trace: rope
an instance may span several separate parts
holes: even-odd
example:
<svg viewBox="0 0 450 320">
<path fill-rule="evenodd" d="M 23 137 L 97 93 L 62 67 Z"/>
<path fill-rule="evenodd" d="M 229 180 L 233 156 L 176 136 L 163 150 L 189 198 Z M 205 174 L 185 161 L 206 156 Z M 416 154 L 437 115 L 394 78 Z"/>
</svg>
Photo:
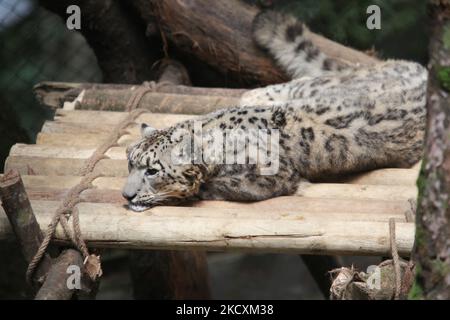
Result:
<svg viewBox="0 0 450 320">
<path fill-rule="evenodd" d="M 135 93 L 131 95 L 131 96 L 126 105 L 125 110 L 129 112 L 130 111 L 137 109 L 139 104 L 144 96 L 148 93 L 151 92 L 156 92 L 162 87 L 169 85 L 173 84 L 172 83 L 168 81 L 163 81 L 156 83 L 155 81 L 151 81 L 147 82 L 147 81 L 142 83 L 142 85 L 137 88 Z"/>
<path fill-rule="evenodd" d="M 395 274 L 395 297 L 394 295 L 395 300 L 398 300 L 400 296 L 402 284 L 401 275 L 400 258 L 398 253 L 398 249 L 396 243 L 395 223 L 395 219 L 393 218 L 389 218 L 390 243 L 391 251 L 393 262 Z"/>
<path fill-rule="evenodd" d="M 414 264 L 412 261 L 406 262 L 400 258 L 398 251 L 396 240 L 396 227 L 394 218 L 389 218 L 390 248 L 392 259 L 382 261 L 378 266 L 379 268 L 392 265 L 394 269 L 395 282 L 394 295 L 386 298 L 393 298 L 396 300 L 400 299 L 401 295 L 409 291 L 414 280 Z M 345 299 L 345 292 L 349 283 L 355 281 L 366 283 L 365 274 L 359 277 L 357 272 L 355 272 L 352 265 L 352 269 L 345 268 L 335 269 L 330 271 L 331 274 L 335 273 L 339 274 L 333 279 L 330 289 L 330 299 Z M 384 297 L 384 292 L 385 288 L 379 288 L 383 289 L 376 294 L 382 294 Z M 349 296 L 352 297 L 353 292 L 348 292 Z M 371 297 L 376 299 L 375 294 Z M 403 270 L 403 279 L 402 276 L 402 268 Z"/>
<path fill-rule="evenodd" d="M 32 278 L 37 266 L 41 260 L 44 255 L 46 251 L 50 241 L 61 219 L 66 219 L 65 214 L 70 214 L 74 206 L 81 201 L 79 194 L 86 189 L 90 188 L 92 181 L 98 176 L 90 174 L 83 177 L 79 184 L 70 189 L 68 193 L 60 206 L 56 211 L 47 229 L 43 240 L 38 250 L 33 258 L 29 264 L 27 269 L 26 276 L 28 283 L 32 284 Z M 62 223 L 64 230 L 64 225 L 67 225 L 67 219 Z M 82 236 L 75 234 L 75 237 Z M 65 230 L 66 234 L 68 230 Z"/>
<path fill-rule="evenodd" d="M 133 123 L 137 117 L 146 110 L 140 109 L 135 109 L 138 104 L 144 95 L 151 90 L 155 90 L 155 85 L 149 85 L 142 89 L 137 91 L 129 101 L 126 107 L 127 110 L 131 111 L 129 115 L 113 129 L 111 133 L 102 145 L 96 149 L 90 158 L 89 157 L 80 171 L 81 180 L 78 184 L 71 188 L 60 206 L 56 211 L 45 233 L 44 238 L 40 246 L 35 255 L 29 264 L 26 273 L 26 278 L 29 284 L 32 284 L 32 279 L 38 265 L 45 253 L 59 223 L 61 223 L 64 232 L 73 244 L 82 254 L 85 260 L 85 265 L 89 263 L 88 273 L 93 281 L 101 275 L 100 261 L 97 256 L 89 254 L 86 244 L 82 237 L 79 221 L 78 210 L 74 207 L 81 201 L 80 196 L 81 192 L 92 187 L 92 182 L 101 175 L 93 173 L 96 164 L 102 159 L 107 158 L 105 154 L 107 150 L 116 145 L 118 140 L 123 133 L 126 127 Z M 72 227 L 73 234 L 68 225 L 68 218 L 72 215 L 73 221 Z"/>
</svg>

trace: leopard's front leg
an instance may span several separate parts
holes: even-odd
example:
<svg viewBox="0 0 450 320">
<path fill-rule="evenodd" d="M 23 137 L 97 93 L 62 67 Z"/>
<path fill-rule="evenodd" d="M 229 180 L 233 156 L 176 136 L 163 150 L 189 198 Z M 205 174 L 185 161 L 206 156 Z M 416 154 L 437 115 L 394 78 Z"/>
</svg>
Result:
<svg viewBox="0 0 450 320">
<path fill-rule="evenodd" d="M 306 180 L 302 179 L 296 172 L 292 170 L 281 171 L 274 175 L 259 175 L 252 172 L 247 172 L 237 173 L 227 176 L 216 177 L 208 181 L 201 186 L 198 196 L 202 199 L 207 200 L 251 201 L 259 201 L 279 196 L 296 194 L 297 191 L 301 189 L 298 185 L 310 184 Z"/>
</svg>

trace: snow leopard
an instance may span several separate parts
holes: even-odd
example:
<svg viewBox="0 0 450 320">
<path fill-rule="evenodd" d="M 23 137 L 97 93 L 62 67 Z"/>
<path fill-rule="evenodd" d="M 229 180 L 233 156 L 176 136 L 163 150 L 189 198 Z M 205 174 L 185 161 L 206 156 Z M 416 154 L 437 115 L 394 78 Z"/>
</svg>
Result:
<svg viewBox="0 0 450 320">
<path fill-rule="evenodd" d="M 326 177 L 335 176 L 386 167 L 409 167 L 421 159 L 426 119 L 426 94 L 427 70 L 418 63 L 399 60 L 389 60 L 366 66 L 350 66 L 337 62 L 319 50 L 310 39 L 308 27 L 294 18 L 274 11 L 260 13 L 253 22 L 253 35 L 255 43 L 267 52 L 292 79 L 288 82 L 250 90 L 241 97 L 239 105 L 223 109 L 182 122 L 163 130 L 157 130 L 142 124 L 142 139 L 126 148 L 130 174 L 122 193 L 133 211 L 142 211 L 157 205 L 171 205 L 193 199 L 243 201 L 259 201 L 278 196 L 300 194 L 303 186 Z M 187 155 L 186 161 L 177 161 Z"/>
</svg>

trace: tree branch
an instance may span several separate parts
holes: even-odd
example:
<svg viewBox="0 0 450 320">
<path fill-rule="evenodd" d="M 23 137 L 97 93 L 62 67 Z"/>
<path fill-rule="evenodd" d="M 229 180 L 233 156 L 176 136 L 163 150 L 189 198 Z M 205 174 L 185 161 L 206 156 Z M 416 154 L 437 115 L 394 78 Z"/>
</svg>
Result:
<svg viewBox="0 0 450 320">
<path fill-rule="evenodd" d="M 288 77 L 276 67 L 271 58 L 253 44 L 251 31 L 253 18 L 258 13 L 258 9 L 238 0 L 220 1 L 211 6 L 211 2 L 207 0 L 191 0 L 187 1 L 173 0 L 160 1 L 156 0 L 136 0 L 131 3 L 141 13 L 141 17 L 150 23 L 156 23 L 159 27 L 164 38 L 185 54 L 195 57 L 218 70 L 223 74 L 229 76 L 242 85 L 260 86 L 287 81 Z M 356 50 L 341 45 L 316 34 L 312 34 L 310 40 L 321 50 L 331 58 L 347 64 L 372 64 L 378 60 Z"/>
</svg>

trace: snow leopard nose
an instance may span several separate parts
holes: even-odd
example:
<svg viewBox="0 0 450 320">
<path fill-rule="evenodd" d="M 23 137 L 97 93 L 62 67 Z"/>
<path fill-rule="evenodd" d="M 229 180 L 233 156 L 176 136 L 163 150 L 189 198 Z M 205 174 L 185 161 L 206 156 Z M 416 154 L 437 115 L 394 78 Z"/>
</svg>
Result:
<svg viewBox="0 0 450 320">
<path fill-rule="evenodd" d="M 136 196 L 138 194 L 134 193 L 129 193 L 125 190 L 122 191 L 122 196 L 128 201 L 132 201 Z"/>
<path fill-rule="evenodd" d="M 139 172 L 135 170 L 132 170 L 128 177 L 126 182 L 122 190 L 122 196 L 129 201 L 133 200 L 135 198 L 139 191 L 139 187 L 140 179 Z"/>
</svg>

